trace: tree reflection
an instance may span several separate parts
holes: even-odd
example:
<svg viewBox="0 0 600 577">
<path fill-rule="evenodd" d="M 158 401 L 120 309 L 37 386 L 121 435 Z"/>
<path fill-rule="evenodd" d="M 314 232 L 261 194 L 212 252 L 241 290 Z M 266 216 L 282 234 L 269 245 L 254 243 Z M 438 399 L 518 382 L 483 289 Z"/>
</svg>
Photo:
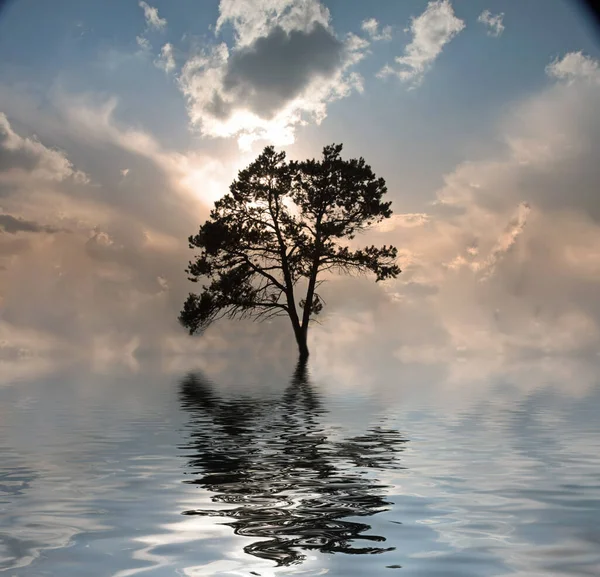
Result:
<svg viewBox="0 0 600 577">
<path fill-rule="evenodd" d="M 386 542 L 386 537 L 368 534 L 370 525 L 349 518 L 370 516 L 388 508 L 383 486 L 369 474 L 369 469 L 399 468 L 398 455 L 406 441 L 397 431 L 376 427 L 357 437 L 338 440 L 322 423 L 321 418 L 326 412 L 317 393 L 307 377 L 306 366 L 299 363 L 289 385 L 280 399 L 222 398 L 211 383 L 199 373 L 190 374 L 181 382 L 180 395 L 182 407 L 191 413 L 191 432 L 187 450 L 188 464 L 194 479 L 185 482 L 198 485 L 214 493 L 212 502 L 229 505 L 227 509 L 185 511 L 184 515 L 223 516 L 236 534 L 259 539 L 244 548 L 246 553 L 284 565 L 301 563 L 308 549 L 327 553 L 374 554 L 395 549 L 376 544 Z"/>
</svg>

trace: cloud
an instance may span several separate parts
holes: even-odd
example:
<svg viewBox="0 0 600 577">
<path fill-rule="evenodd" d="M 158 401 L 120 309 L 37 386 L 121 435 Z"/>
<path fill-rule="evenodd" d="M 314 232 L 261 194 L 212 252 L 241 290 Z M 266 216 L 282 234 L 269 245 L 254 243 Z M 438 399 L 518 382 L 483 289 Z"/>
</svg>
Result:
<svg viewBox="0 0 600 577">
<path fill-rule="evenodd" d="M 62 229 L 47 225 L 42 225 L 36 222 L 17 218 L 8 214 L 0 214 L 0 228 L 4 230 L 6 233 L 15 234 L 18 232 L 39 232 L 48 233 L 65 232 L 65 229 Z"/>
<path fill-rule="evenodd" d="M 484 10 L 478 18 L 478 21 L 487 27 L 487 33 L 489 36 L 498 37 L 502 34 L 505 28 L 503 22 L 504 13 L 499 13 L 494 15 L 488 10 Z"/>
<path fill-rule="evenodd" d="M 123 127 L 113 119 L 113 114 L 117 104 L 116 100 L 102 100 L 85 95 L 72 96 L 59 92 L 49 96 L 46 115 L 36 121 L 46 134 L 46 139 L 57 139 L 77 150 L 80 157 L 86 158 L 87 168 L 97 176 L 93 183 L 77 177 L 78 173 L 62 153 L 59 176 L 48 177 L 45 169 L 41 180 L 39 164 L 29 171 L 16 169 L 22 157 L 13 158 L 13 165 L 0 173 L 0 186 L 4 184 L 2 209 L 38 222 L 46 221 L 49 215 L 71 214 L 77 206 L 77 221 L 94 225 L 112 218 L 115 214 L 120 218 L 142 219 L 153 228 L 169 232 L 180 230 L 183 223 L 196 226 L 188 211 L 202 202 L 200 195 L 184 183 L 192 171 L 202 173 L 203 159 L 164 150 L 152 136 L 142 130 Z M 135 169 L 135 178 L 127 179 L 126 186 L 122 179 L 114 177 L 124 163 Z M 46 151 L 56 152 L 36 140 L 36 149 L 45 159 Z M 117 151 L 120 157 L 117 165 L 102 159 L 111 158 L 109 150 Z M 25 106 L 20 114 L 22 120 L 28 121 L 32 111 Z M 22 141 L 27 139 L 16 134 L 13 140 Z M 64 226 L 71 228 L 79 224 L 65 222 Z"/>
<path fill-rule="evenodd" d="M 250 160 L 235 150 L 231 159 L 221 149 L 219 159 L 199 151 L 181 152 L 164 148 L 152 134 L 116 120 L 117 99 L 104 100 L 96 96 L 56 92 L 48 95 L 43 111 L 33 101 L 29 109 L 26 99 L 12 99 L 14 126 L 34 119 L 45 141 L 29 140 L 10 128 L 8 140 L 19 155 L 1 156 L 4 165 L 0 178 L 18 171 L 19 179 L 14 178 L 15 188 L 3 197 L 0 224 L 0 304 L 7 334 L 39 335 L 29 345 L 7 341 L 9 349 L 37 349 L 40 339 L 47 344 L 41 354 L 48 355 L 68 350 L 68 357 L 110 362 L 119 359 L 131 366 L 144 355 L 196 354 L 202 343 L 188 337 L 176 321 L 181 304 L 190 288 L 184 270 L 191 255 L 186 240 L 208 213 L 209 204 L 224 193 L 238 170 Z M 59 173 L 43 180 L 33 175 L 49 153 L 52 159 L 57 152 L 45 145 L 56 141 L 86 160 L 93 182 L 76 182 L 71 175 L 76 171 L 68 161 L 58 163 Z M 42 234 L 66 230 L 71 234 Z M 24 163 L 22 149 L 29 153 Z M 1 146 L 7 145 L 5 133 Z"/>
<path fill-rule="evenodd" d="M 447 337 L 433 357 L 449 359 L 459 351 L 466 357 L 476 354 L 492 355 L 499 363 L 525 355 L 593 354 L 600 342 L 600 306 L 595 295 L 600 288 L 600 199 L 596 193 L 600 175 L 595 158 L 600 142 L 600 90 L 597 84 L 564 84 L 558 83 L 520 103 L 501 124 L 500 133 L 506 144 L 505 154 L 485 161 L 463 163 L 445 177 L 445 185 L 438 192 L 439 204 L 457 208 L 454 212 L 431 212 L 426 227 L 394 228 L 387 237 L 412 253 L 412 259 L 405 268 L 402 281 L 414 281 L 437 287 L 438 293 L 426 298 Z M 401 283 L 394 290 L 402 292 Z"/>
<path fill-rule="evenodd" d="M 530 211 L 530 207 L 528 203 L 524 202 L 519 205 L 516 215 L 510 221 L 485 260 L 481 263 L 477 263 L 474 270 L 483 271 L 482 280 L 486 280 L 493 276 L 495 271 L 496 265 L 511 249 L 515 244 L 522 233 L 527 222 L 527 218 Z M 466 249 L 472 256 L 478 253 Z"/>
<path fill-rule="evenodd" d="M 159 17 L 157 8 L 151 6 L 143 0 L 140 0 L 138 5 L 143 9 L 147 27 L 151 29 L 160 30 L 164 29 L 166 27 L 167 23 L 166 19 Z"/>
<path fill-rule="evenodd" d="M 344 47 L 342 43 L 324 27 L 317 22 L 310 31 L 294 30 L 287 32 L 279 26 L 272 29 L 267 36 L 258 38 L 253 44 L 231 54 L 223 81 L 224 94 L 231 95 L 236 103 L 246 107 L 261 117 L 270 118 L 288 102 L 301 95 L 315 77 L 325 78 L 334 73 L 341 65 Z"/>
<path fill-rule="evenodd" d="M 249 162 L 254 156 L 240 153 L 230 154 L 222 149 L 215 154 L 207 151 L 181 151 L 166 149 L 155 136 L 137 127 L 128 126 L 117 120 L 118 99 L 112 98 L 105 100 L 87 95 L 72 95 L 61 93 L 56 96 L 56 115 L 61 121 L 52 130 L 66 130 L 73 141 L 89 150 L 88 158 L 95 158 L 107 149 L 120 151 L 117 164 L 99 165 L 97 179 L 102 182 L 109 175 L 119 174 L 120 178 L 114 180 L 108 179 L 109 186 L 98 188 L 93 196 L 95 202 L 99 202 L 129 218 L 144 220 L 150 226 L 165 235 L 181 235 L 183 230 L 192 232 L 199 223 L 203 214 L 207 214 L 209 206 L 226 192 L 237 171 Z M 118 172 L 124 164 L 128 170 L 127 176 Z M 188 237 L 186 231 L 181 238 Z"/>
<path fill-rule="evenodd" d="M 23 253 L 30 249 L 31 243 L 29 240 L 21 237 L 8 239 L 5 234 L 0 237 L 0 258 L 16 256 Z M 3 265 L 3 270 L 8 270 L 7 266 Z"/>
<path fill-rule="evenodd" d="M 174 56 L 174 52 L 173 45 L 167 42 L 161 49 L 160 53 L 158 57 L 154 62 L 157 67 L 163 69 L 167 73 L 168 73 L 175 69 L 176 65 Z"/>
<path fill-rule="evenodd" d="M 316 0 L 302 1 L 298 0 L 264 1 L 257 10 L 255 3 L 223 1 L 220 5 L 220 14 L 217 24 L 217 32 L 229 23 L 233 28 L 235 41 L 232 46 L 221 43 L 190 58 L 182 69 L 179 85 L 188 102 L 188 110 L 191 121 L 204 135 L 216 137 L 237 137 L 241 147 L 248 148 L 255 140 L 263 139 L 276 144 L 288 144 L 294 141 L 295 128 L 309 121 L 320 123 L 326 115 L 327 105 L 333 101 L 346 96 L 353 90 L 362 90 L 362 78 L 350 70 L 364 55 L 369 42 L 350 34 L 342 41 L 336 36 L 329 23 L 329 12 Z"/>
<path fill-rule="evenodd" d="M 398 227 L 409 228 L 423 226 L 430 220 L 430 216 L 426 213 L 401 213 L 392 215 L 392 217 L 383 221 L 377 225 L 377 229 L 381 232 L 388 232 L 393 230 Z"/>
<path fill-rule="evenodd" d="M 511 366 L 524 366 L 533 359 L 556 364 L 560 358 L 596 355 L 600 341 L 600 200 L 596 191 L 600 176 L 596 152 L 600 147 L 600 86 L 588 72 L 576 77 L 554 74 L 546 87 L 517 104 L 499 124 L 494 142 L 504 143 L 501 151 L 484 159 L 463 162 L 446 174 L 435 204 L 400 214 L 355 242 L 398 245 L 403 272 L 397 281 L 376 285 L 370 279 L 334 278 L 322 288 L 327 305 L 321 325 L 315 325 L 310 334 L 315 361 L 322 368 L 334 364 L 350 381 L 362 379 L 374 362 L 390 372 L 390 382 L 401 362 L 427 367 L 447 365 L 454 381 L 462 383 Z M 226 363 L 228 350 L 267 350 L 272 342 L 293 353 L 293 338 L 288 323 L 265 325 L 227 323 L 214 326 L 202 339 L 189 339 L 174 320 L 190 287 L 183 271 L 191 254 L 185 241 L 207 214 L 207 205 L 222 194 L 238 170 L 255 157 L 233 150 L 216 159 L 203 152 L 168 150 L 152 133 L 123 123 L 118 100 L 83 95 L 51 94 L 54 109 L 24 108 L 18 117 L 11 111 L 14 129 L 4 119 L 1 148 L 18 152 L 0 173 L 0 178 L 19 173 L 19 190 L 2 198 L 2 211 L 12 216 L 8 226 L 25 222 L 70 229 L 71 234 L 0 234 L 0 298 L 5 332 L 36 337 L 14 346 L 34 349 L 40 342 L 94 359 L 131 359 L 219 352 Z M 48 144 L 77 152 L 73 159 L 84 158 L 91 183 L 76 183 L 68 156 Z M 17 132 L 32 117 L 42 134 L 41 141 Z M 256 38 L 234 52 L 244 54 L 256 46 Z M 594 61 L 586 58 L 584 71 L 594 70 Z M 255 20 L 243 34 L 250 39 Z M 44 165 L 44 179 L 33 175 Z M 269 39 L 270 31 L 257 38 Z"/>
<path fill-rule="evenodd" d="M 392 36 L 392 26 L 384 26 L 379 32 L 379 25 L 378 21 L 374 18 L 370 18 L 362 22 L 361 28 L 369 37 L 373 41 L 387 41 L 391 40 Z"/>
<path fill-rule="evenodd" d="M 585 55 L 580 51 L 578 52 L 570 52 L 564 55 L 562 59 L 557 58 L 546 67 L 546 73 L 551 77 L 572 82 L 576 80 L 586 80 L 600 82 L 600 69 L 598 61 Z"/>
<path fill-rule="evenodd" d="M 412 87 L 418 86 L 433 63 L 440 55 L 445 45 L 464 29 L 466 23 L 455 16 L 450 0 L 437 0 L 429 2 L 426 9 L 420 16 L 413 18 L 410 27 L 413 38 L 406 48 L 404 55 L 395 59 L 396 64 L 400 67 L 387 66 L 379 73 L 379 77 L 394 75 L 404 82 L 410 82 Z"/>
<path fill-rule="evenodd" d="M 367 280 L 334 278 L 320 290 L 328 304 L 320 325 L 312 330 L 311 343 L 318 372 L 334 366 L 339 381 L 363 387 L 374 366 L 378 368 L 373 387 L 399 369 L 417 365 L 443 371 L 439 377 L 462 386 L 499 374 L 527 374 L 527 368 L 547 367 L 549 375 L 559 366 L 597 361 L 600 340 L 600 199 L 597 192 L 600 173 L 596 156 L 600 145 L 600 85 L 585 79 L 577 82 L 557 81 L 513 105 L 496 127 L 496 140 L 504 142 L 504 149 L 482 160 L 463 162 L 446 174 L 435 203 L 421 213 L 398 214 L 357 242 L 399 246 L 399 263 L 404 272 L 395 280 L 373 288 Z M 398 366 L 389 360 L 395 356 Z"/>
<path fill-rule="evenodd" d="M 136 41 L 138 45 L 140 48 L 141 52 L 145 53 L 146 52 L 150 52 L 151 48 L 152 48 L 150 43 L 148 39 L 143 36 L 136 36 Z"/>
<path fill-rule="evenodd" d="M 136 36 L 136 41 L 140 49 L 138 54 L 146 54 L 150 52 L 152 48 L 152 46 L 146 35 L 150 30 L 159 31 L 163 31 L 167 25 L 167 20 L 163 18 L 159 17 L 157 8 L 151 6 L 143 0 L 138 1 L 139 7 L 143 9 L 146 25 L 146 30 L 144 34 Z M 162 50 L 161 55 L 155 63 L 162 62 Z"/>
<path fill-rule="evenodd" d="M 37 179 L 55 181 L 62 181 L 66 179 L 72 179 L 77 182 L 82 183 L 89 182 L 86 174 L 75 169 L 62 151 L 51 149 L 45 146 L 35 138 L 22 137 L 13 130 L 5 114 L 0 113 L 0 181 L 13 179 L 23 173 L 27 173 Z"/>
<path fill-rule="evenodd" d="M 317 0 L 261 0 L 257 2 L 253 0 L 221 0 L 219 6 L 219 17 L 216 24 L 216 33 L 220 32 L 224 26 L 231 25 L 235 35 L 235 46 L 242 48 L 253 44 L 257 39 L 268 35 L 271 29 L 278 26 L 288 33 L 294 30 L 307 30 L 315 24 L 320 24 L 325 27 L 329 26 L 330 15 L 328 9 Z"/>
</svg>

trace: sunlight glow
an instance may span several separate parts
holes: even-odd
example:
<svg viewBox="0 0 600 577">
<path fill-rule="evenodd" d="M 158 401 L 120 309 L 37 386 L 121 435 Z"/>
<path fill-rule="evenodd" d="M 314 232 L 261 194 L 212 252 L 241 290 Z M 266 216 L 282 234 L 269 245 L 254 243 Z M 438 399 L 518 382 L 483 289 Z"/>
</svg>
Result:
<svg viewBox="0 0 600 577">
<path fill-rule="evenodd" d="M 240 170 L 246 166 L 254 157 L 250 151 L 246 153 L 240 153 L 227 160 L 215 160 L 205 161 L 201 164 L 193 160 L 185 159 L 188 161 L 181 168 L 182 175 L 179 181 L 179 185 L 204 204 L 210 207 L 228 192 L 230 184 Z"/>
</svg>

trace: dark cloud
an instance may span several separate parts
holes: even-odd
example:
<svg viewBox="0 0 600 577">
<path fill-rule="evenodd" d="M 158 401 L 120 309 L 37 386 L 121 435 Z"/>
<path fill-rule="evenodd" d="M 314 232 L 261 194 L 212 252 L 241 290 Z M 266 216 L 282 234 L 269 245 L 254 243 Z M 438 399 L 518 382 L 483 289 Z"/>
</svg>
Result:
<svg viewBox="0 0 600 577">
<path fill-rule="evenodd" d="M 320 123 L 325 117 L 329 104 L 363 88 L 363 78 L 354 68 L 368 53 L 369 41 L 351 33 L 339 38 L 330 25 L 329 11 L 317 0 L 286 0 L 256 7 L 252 2 L 235 2 L 220 16 L 217 30 L 225 20 L 232 22 L 235 32 L 232 42 L 224 42 L 196 53 L 183 66 L 178 79 L 178 86 L 186 98 L 190 120 L 204 135 L 222 138 L 237 137 L 239 147 L 247 151 L 256 140 L 265 140 L 275 145 L 285 145 L 293 142 L 296 128 L 309 121 Z"/>
<path fill-rule="evenodd" d="M 13 234 L 20 232 L 47 233 L 68 232 L 64 229 L 47 225 L 43 225 L 35 222 L 17 218 L 8 214 L 0 214 L 0 228 L 4 230 L 6 233 Z"/>
<path fill-rule="evenodd" d="M 212 96 L 210 100 L 206 105 L 206 109 L 211 115 L 220 120 L 224 120 L 228 118 L 232 113 L 234 108 L 233 104 L 225 101 L 221 94 L 215 91 Z"/>
<path fill-rule="evenodd" d="M 247 103 L 252 110 L 262 117 L 271 117 L 288 102 L 301 94 L 315 77 L 325 77 L 332 74 L 343 65 L 344 44 L 320 23 L 316 23 L 309 31 L 295 30 L 288 32 L 278 26 L 274 27 L 267 36 L 258 38 L 249 46 L 234 52 L 230 57 L 224 81 L 224 91 L 236 94 L 236 100 Z"/>
</svg>

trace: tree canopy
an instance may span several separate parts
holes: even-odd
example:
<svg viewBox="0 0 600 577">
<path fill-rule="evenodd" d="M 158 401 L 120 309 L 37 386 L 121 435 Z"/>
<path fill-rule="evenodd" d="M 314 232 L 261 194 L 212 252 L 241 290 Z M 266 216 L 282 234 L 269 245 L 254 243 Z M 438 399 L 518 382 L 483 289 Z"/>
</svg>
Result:
<svg viewBox="0 0 600 577">
<path fill-rule="evenodd" d="M 301 358 L 308 357 L 307 337 L 309 324 L 321 311 L 324 303 L 317 291 L 326 271 L 346 273 L 374 273 L 377 281 L 396 277 L 401 272 L 396 263 L 397 249 L 391 246 L 351 248 L 356 235 L 392 215 L 391 203 L 383 200 L 387 190 L 384 178 L 377 178 L 363 158 L 346 160 L 341 159 L 342 144 L 325 146 L 320 160 L 286 161 L 286 155 L 269 146 L 248 167 L 241 171 L 230 187 L 230 192 L 216 202 L 208 220 L 200 226 L 198 234 L 189 237 L 190 248 L 200 251 L 186 270 L 192 282 L 205 281 L 199 294 L 190 293 L 179 316 L 180 323 L 192 334 L 203 331 L 214 321 L 222 317 L 237 318 L 250 317 L 260 321 L 284 314 L 290 318 Z"/>
</svg>

